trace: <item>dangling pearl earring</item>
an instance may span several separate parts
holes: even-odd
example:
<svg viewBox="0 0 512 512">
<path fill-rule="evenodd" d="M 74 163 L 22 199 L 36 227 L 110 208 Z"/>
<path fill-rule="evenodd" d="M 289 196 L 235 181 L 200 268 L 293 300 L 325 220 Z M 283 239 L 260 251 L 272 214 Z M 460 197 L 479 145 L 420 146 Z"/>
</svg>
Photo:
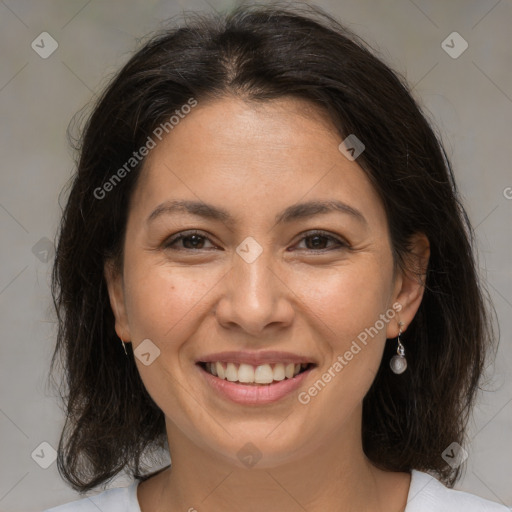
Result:
<svg viewBox="0 0 512 512">
<path fill-rule="evenodd" d="M 399 322 L 399 332 L 397 340 L 398 344 L 397 349 L 397 355 L 393 356 L 390 361 L 390 366 L 392 371 L 396 374 L 402 374 L 406 370 L 407 366 L 407 361 L 405 357 L 405 350 L 400 340 L 400 335 L 402 334 L 402 330 L 403 322 Z"/>
<path fill-rule="evenodd" d="M 121 337 L 120 339 L 122 343 L 123 347 L 123 348 L 125 352 L 126 356 L 128 356 L 125 343 L 123 339 Z"/>
</svg>

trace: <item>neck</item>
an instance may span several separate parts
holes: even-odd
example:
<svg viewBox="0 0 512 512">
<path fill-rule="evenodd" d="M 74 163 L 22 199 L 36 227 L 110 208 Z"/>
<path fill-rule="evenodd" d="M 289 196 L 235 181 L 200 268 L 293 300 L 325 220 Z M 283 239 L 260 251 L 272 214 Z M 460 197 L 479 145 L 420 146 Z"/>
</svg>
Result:
<svg viewBox="0 0 512 512">
<path fill-rule="evenodd" d="M 344 512 L 359 511 L 385 512 L 389 510 L 396 512 L 404 510 L 410 481 L 409 474 L 381 471 L 371 464 L 362 451 L 360 422 L 352 422 L 345 432 L 333 432 L 330 438 L 323 438 L 315 445 L 301 451 L 292 459 L 260 468 L 258 463 L 249 468 L 219 455 L 194 443 L 169 421 L 167 430 L 173 466 L 139 486 L 139 501 L 143 512 L 209 511 L 276 510 L 319 512 L 327 510 Z"/>
</svg>

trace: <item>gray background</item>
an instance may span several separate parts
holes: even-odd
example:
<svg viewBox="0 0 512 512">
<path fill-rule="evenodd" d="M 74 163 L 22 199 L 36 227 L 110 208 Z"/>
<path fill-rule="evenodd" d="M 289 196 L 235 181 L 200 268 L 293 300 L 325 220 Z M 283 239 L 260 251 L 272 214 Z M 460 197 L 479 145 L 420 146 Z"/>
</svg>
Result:
<svg viewBox="0 0 512 512">
<path fill-rule="evenodd" d="M 91 99 L 137 47 L 136 39 L 158 28 L 163 20 L 186 9 L 206 11 L 228 8 L 230 1 L 194 0 L 182 5 L 177 1 L 114 1 L 0 0 L 0 113 L 1 119 L 0 226 L 2 241 L 0 248 L 0 311 L 2 327 L 0 389 L 0 511 L 37 511 L 78 497 L 61 481 L 54 462 L 45 470 L 34 461 L 47 462 L 51 449 L 39 446 L 44 441 L 56 448 L 64 416 L 46 379 L 56 331 L 48 292 L 52 253 L 51 245 L 45 238 L 53 240 L 59 218 L 58 194 L 73 171 L 73 155 L 67 144 L 65 131 L 73 115 Z M 456 487 L 512 506 L 512 400 L 511 357 L 512 307 L 511 238 L 512 187 L 510 130 L 512 126 L 512 93 L 510 27 L 512 23 L 512 4 L 510 0 L 392 1 L 325 1 L 317 2 L 369 42 L 393 68 L 405 75 L 414 87 L 414 94 L 439 129 L 453 163 L 460 189 L 478 237 L 480 268 L 496 306 L 501 330 L 501 342 L 496 363 L 491 369 L 471 424 L 465 475 Z M 44 30 L 50 33 L 60 46 L 48 59 L 42 59 L 30 45 Z M 440 44 L 455 30 L 469 43 L 469 48 L 456 59 L 448 55 Z M 129 481 L 123 477 L 113 482 L 113 486 L 125 485 Z"/>
</svg>

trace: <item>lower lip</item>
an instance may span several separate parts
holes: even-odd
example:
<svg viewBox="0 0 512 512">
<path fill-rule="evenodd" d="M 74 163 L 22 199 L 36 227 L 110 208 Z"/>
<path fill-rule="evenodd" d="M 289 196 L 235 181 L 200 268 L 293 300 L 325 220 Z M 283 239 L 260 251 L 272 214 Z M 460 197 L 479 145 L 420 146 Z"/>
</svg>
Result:
<svg viewBox="0 0 512 512">
<path fill-rule="evenodd" d="M 266 385 L 259 385 L 243 384 L 232 382 L 218 378 L 199 366 L 201 372 L 209 385 L 215 390 L 225 397 L 237 403 L 247 405 L 259 405 L 272 403 L 280 400 L 298 389 L 309 374 L 313 368 L 309 368 L 292 378 Z"/>
</svg>

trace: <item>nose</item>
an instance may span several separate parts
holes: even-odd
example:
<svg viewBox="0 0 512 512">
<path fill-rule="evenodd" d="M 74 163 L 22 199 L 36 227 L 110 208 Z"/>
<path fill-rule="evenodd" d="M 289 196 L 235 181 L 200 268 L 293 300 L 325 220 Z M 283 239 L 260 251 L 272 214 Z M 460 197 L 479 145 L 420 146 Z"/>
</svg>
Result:
<svg viewBox="0 0 512 512">
<path fill-rule="evenodd" d="M 235 253 L 232 268 L 225 277 L 223 284 L 222 296 L 217 303 L 216 312 L 217 320 L 224 328 L 237 329 L 255 337 L 260 337 L 268 331 L 283 329 L 291 324 L 294 316 L 293 299 L 294 294 L 287 285 L 268 251 L 264 250 L 254 262 L 249 263 Z"/>
</svg>

